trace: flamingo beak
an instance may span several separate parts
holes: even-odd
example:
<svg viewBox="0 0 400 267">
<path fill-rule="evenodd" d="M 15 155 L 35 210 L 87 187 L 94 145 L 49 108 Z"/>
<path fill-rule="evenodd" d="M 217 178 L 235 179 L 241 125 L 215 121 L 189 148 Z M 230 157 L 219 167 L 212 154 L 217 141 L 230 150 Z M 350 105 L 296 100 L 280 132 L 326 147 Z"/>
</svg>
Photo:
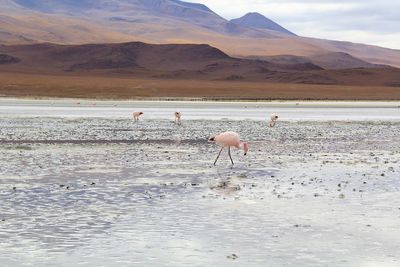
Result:
<svg viewBox="0 0 400 267">
<path fill-rule="evenodd" d="M 243 146 L 244 152 L 244 156 L 246 156 L 249 149 L 249 147 L 247 143 L 244 143 Z"/>
<path fill-rule="evenodd" d="M 209 141 L 215 141 L 215 137 L 211 137 L 210 136 Z"/>
</svg>

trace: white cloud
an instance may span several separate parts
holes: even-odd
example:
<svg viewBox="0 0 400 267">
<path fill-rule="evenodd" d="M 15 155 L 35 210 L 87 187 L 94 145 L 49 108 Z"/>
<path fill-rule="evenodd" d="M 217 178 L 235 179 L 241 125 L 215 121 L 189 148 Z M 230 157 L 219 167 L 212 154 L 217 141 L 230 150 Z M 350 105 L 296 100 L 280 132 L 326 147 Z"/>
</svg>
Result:
<svg viewBox="0 0 400 267">
<path fill-rule="evenodd" d="M 190 2 L 196 2 L 205 4 L 217 13 L 228 19 L 239 17 L 248 12 L 259 12 L 299 35 L 306 36 L 329 39 L 341 40 L 378 45 L 398 49 L 400 49 L 400 1 L 386 0 L 304 0 L 300 1 L 296 0 L 186 0 Z"/>
</svg>

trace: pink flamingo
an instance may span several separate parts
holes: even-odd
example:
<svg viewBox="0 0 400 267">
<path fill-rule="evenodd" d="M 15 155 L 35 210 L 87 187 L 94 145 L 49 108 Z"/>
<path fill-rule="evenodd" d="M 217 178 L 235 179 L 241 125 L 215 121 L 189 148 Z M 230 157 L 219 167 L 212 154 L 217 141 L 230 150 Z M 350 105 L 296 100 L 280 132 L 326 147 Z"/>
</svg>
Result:
<svg viewBox="0 0 400 267">
<path fill-rule="evenodd" d="M 145 113 L 141 112 L 135 112 L 134 111 L 133 116 L 135 122 L 139 121 L 139 117 Z"/>
<path fill-rule="evenodd" d="M 239 134 L 238 134 L 234 132 L 225 132 L 218 135 L 209 138 L 209 141 L 215 142 L 217 144 L 222 147 L 214 163 L 215 166 L 220 156 L 223 149 L 227 147 L 228 147 L 228 154 L 232 163 L 233 166 L 235 164 L 234 163 L 232 159 L 230 149 L 231 147 L 235 147 L 239 149 L 243 149 L 244 151 L 244 155 L 247 155 L 249 148 L 248 144 L 245 142 L 241 142 L 240 139 Z"/>
<path fill-rule="evenodd" d="M 181 124 L 181 116 L 182 116 L 181 112 L 175 112 L 175 123 L 180 124 Z"/>
<path fill-rule="evenodd" d="M 278 117 L 276 113 L 272 113 L 270 119 L 271 119 L 270 122 L 269 126 L 272 127 L 274 127 L 279 117 Z"/>
</svg>

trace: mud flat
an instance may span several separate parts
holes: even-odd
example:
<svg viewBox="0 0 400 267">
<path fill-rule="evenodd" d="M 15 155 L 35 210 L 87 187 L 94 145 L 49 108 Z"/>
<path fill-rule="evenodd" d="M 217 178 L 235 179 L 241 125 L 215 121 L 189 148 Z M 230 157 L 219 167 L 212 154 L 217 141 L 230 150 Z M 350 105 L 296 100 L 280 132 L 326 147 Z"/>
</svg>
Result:
<svg viewBox="0 0 400 267">
<path fill-rule="evenodd" d="M 20 106 L 7 112 L 3 105 L 0 115 L 0 266 L 312 266 L 400 266 L 400 122 L 395 117 L 395 107 L 368 107 L 377 114 L 384 114 L 371 120 L 348 118 L 344 115 L 337 120 L 324 119 L 324 111 L 319 109 L 318 119 L 282 119 L 275 128 L 267 128 L 267 122 L 257 117 L 230 119 L 207 119 L 185 118 L 182 126 L 175 125 L 170 119 L 154 115 L 136 124 L 123 114 L 88 116 L 54 114 L 48 106 L 48 115 L 31 114 L 32 109 Z M 235 167 L 230 166 L 228 157 L 225 153 L 216 167 L 211 165 L 219 149 L 206 141 L 210 135 L 226 130 L 238 131 L 250 144 L 250 154 L 246 157 L 238 151 L 233 152 Z M 168 112 L 175 107 L 164 107 L 159 110 Z M 358 109 L 359 114 L 365 114 L 365 109 Z"/>
</svg>

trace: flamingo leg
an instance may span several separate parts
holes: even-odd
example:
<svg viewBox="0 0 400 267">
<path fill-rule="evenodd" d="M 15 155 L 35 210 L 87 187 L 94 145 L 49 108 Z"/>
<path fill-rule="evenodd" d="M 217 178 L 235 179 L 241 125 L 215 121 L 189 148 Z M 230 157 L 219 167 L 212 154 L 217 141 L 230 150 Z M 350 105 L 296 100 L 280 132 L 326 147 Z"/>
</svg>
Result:
<svg viewBox="0 0 400 267">
<path fill-rule="evenodd" d="M 234 165 L 234 164 L 233 160 L 231 156 L 231 151 L 229 146 L 228 150 L 228 154 L 230 158 L 232 165 Z"/>
<path fill-rule="evenodd" d="M 214 163 L 214 167 L 215 166 L 222 152 L 223 148 L 224 147 L 222 147 Z"/>
</svg>

